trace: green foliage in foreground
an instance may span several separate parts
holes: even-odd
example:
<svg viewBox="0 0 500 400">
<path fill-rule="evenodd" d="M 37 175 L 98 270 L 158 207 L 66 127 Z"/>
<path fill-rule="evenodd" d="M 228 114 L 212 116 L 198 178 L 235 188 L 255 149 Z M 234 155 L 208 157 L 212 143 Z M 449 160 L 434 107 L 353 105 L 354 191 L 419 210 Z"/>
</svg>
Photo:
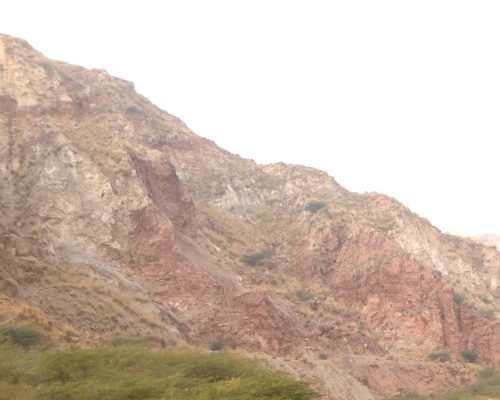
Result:
<svg viewBox="0 0 500 400">
<path fill-rule="evenodd" d="M 236 355 L 223 353 L 204 353 L 192 350 L 155 351 L 140 347 L 126 346 L 71 350 L 28 350 L 12 343 L 9 339 L 0 343 L 0 400 L 22 399 L 27 400 L 157 400 L 165 399 L 186 400 L 289 400 L 306 400 L 314 398 L 315 394 L 306 383 L 295 380 L 283 374 L 265 370 L 254 362 Z"/>
<path fill-rule="evenodd" d="M 434 398 L 434 400 L 475 400 L 496 399 L 500 399 L 500 372 L 497 368 L 485 368 L 479 371 L 476 383 L 465 387 L 462 389 L 451 392 Z M 396 398 L 399 400 L 426 400 L 425 396 L 421 396 L 414 394 Z"/>
</svg>

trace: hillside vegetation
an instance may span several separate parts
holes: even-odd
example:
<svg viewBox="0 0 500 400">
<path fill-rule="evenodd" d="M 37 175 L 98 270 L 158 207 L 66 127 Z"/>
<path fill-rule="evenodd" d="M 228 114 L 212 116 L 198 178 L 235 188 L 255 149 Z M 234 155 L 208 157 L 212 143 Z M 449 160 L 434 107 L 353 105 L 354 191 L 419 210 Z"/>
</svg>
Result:
<svg viewBox="0 0 500 400">
<path fill-rule="evenodd" d="M 0 333 L 0 400 L 22 399 L 27 400 L 156 400 L 164 399 L 193 400 L 225 399 L 238 400 L 282 400 L 286 399 L 299 400 L 311 399 L 316 396 L 307 383 L 295 380 L 283 374 L 266 370 L 255 362 L 234 354 L 217 352 L 209 353 L 191 349 L 157 351 L 138 346 L 124 345 L 82 349 L 69 349 L 41 348 L 39 344 L 33 348 L 33 336 L 23 330 L 17 335 Z"/>
</svg>

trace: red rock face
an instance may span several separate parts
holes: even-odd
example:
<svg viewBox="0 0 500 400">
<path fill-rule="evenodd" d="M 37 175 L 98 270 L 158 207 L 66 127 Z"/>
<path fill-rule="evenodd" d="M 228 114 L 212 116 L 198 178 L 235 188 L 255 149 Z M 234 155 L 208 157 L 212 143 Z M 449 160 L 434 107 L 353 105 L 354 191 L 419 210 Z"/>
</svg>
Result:
<svg viewBox="0 0 500 400">
<path fill-rule="evenodd" d="M 312 282 L 319 277 L 330 288 L 337 301 L 350 308 L 358 311 L 358 317 L 380 337 L 386 352 L 406 353 L 423 356 L 438 349 L 448 350 L 458 358 L 461 351 L 466 348 L 474 348 L 481 352 L 481 356 L 484 361 L 493 362 L 498 359 L 498 350 L 488 343 L 497 341 L 496 321 L 488 321 L 470 309 L 469 304 L 456 302 L 452 286 L 440 272 L 420 262 L 403 251 L 400 246 L 383 233 L 371 230 L 351 239 L 328 230 L 316 230 L 312 232 L 321 244 L 322 254 L 314 256 L 305 248 L 300 251 L 296 258 L 302 258 L 296 268 L 301 279 Z M 481 340 L 473 339 L 478 335 L 482 336 Z"/>
<path fill-rule="evenodd" d="M 0 305 L 9 304 L 10 316 L 17 305 L 25 303 L 51 317 L 55 326 L 71 325 L 80 343 L 95 343 L 120 334 L 149 336 L 161 343 L 206 345 L 212 340 L 223 340 L 226 346 L 250 352 L 294 374 L 314 380 L 326 399 L 368 399 L 416 392 L 431 396 L 471 381 L 474 369 L 460 362 L 460 352 L 466 348 L 478 350 L 482 362 L 500 362 L 500 324 L 498 320 L 500 268 L 500 255 L 496 250 L 462 238 L 445 235 L 393 199 L 377 194 L 360 195 L 346 191 L 325 173 L 311 168 L 284 164 L 260 165 L 229 153 L 190 131 L 180 120 L 160 110 L 134 91 L 132 84 L 109 76 L 105 71 L 93 71 L 48 60 L 24 42 L 0 34 L 0 263 Z M 451 355 L 451 363 L 428 362 L 429 352 L 447 350 Z M 255 262 L 247 262 L 251 254 L 258 255 Z"/>
<path fill-rule="evenodd" d="M 170 220 L 180 230 L 185 229 L 194 215 L 194 209 L 190 198 L 184 194 L 179 180 L 176 174 L 174 166 L 169 163 L 167 159 L 163 159 L 152 161 L 144 159 L 130 151 L 129 156 L 132 163 L 132 167 L 136 172 L 144 187 L 148 196 L 152 201 Z"/>
<path fill-rule="evenodd" d="M 201 340 L 206 332 L 210 332 L 214 339 L 220 337 L 234 347 L 242 347 L 252 351 L 276 355 L 286 354 L 304 338 L 300 328 L 301 321 L 293 313 L 286 310 L 287 305 L 279 304 L 280 300 L 273 299 L 268 295 L 257 293 L 247 293 L 232 298 L 226 306 L 219 309 L 215 315 L 209 326 L 205 326 L 199 333 Z"/>
</svg>

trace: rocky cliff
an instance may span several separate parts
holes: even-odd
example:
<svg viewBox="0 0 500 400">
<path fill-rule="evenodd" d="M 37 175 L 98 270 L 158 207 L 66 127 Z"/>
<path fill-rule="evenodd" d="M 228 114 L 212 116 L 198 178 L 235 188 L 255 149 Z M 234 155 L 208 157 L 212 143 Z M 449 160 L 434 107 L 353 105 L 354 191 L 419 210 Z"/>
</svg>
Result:
<svg viewBox="0 0 500 400">
<path fill-rule="evenodd" d="M 500 252 L 467 239 L 446 235 L 396 201 L 377 193 L 361 195 L 347 191 L 325 173 L 311 168 L 282 164 L 260 165 L 232 154 L 190 131 L 182 121 L 159 109 L 135 91 L 132 83 L 109 76 L 104 70 L 90 70 L 47 59 L 22 40 L 0 35 L 0 315 L 3 320 L 27 320 L 43 325 L 51 334 L 70 343 L 95 343 L 117 335 L 143 335 L 163 345 L 203 344 L 221 339 L 226 346 L 256 354 L 273 366 L 312 380 L 327 399 L 368 399 L 414 392 L 433 395 L 471 381 L 473 367 L 459 362 L 462 349 L 476 349 L 484 363 L 500 361 L 500 323 L 497 310 L 500 305 Z M 453 362 L 428 362 L 430 352 L 449 351 Z"/>
</svg>

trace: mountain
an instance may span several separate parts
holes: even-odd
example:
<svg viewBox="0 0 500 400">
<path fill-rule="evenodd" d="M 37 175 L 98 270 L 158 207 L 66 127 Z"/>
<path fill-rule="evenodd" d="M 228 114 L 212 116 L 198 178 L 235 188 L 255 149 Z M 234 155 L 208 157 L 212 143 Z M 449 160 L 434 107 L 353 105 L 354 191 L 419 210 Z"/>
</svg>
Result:
<svg viewBox="0 0 500 400">
<path fill-rule="evenodd" d="M 487 246 L 495 246 L 500 252 L 500 236 L 499 236 L 492 234 L 486 234 L 484 235 L 478 236 L 473 238 L 473 239 L 478 241 L 478 242 L 482 243 Z"/>
<path fill-rule="evenodd" d="M 466 349 L 477 351 L 483 363 L 500 362 L 500 323 L 498 319 L 500 268 L 500 252 L 471 240 L 444 234 L 394 199 L 377 193 L 359 194 L 346 190 L 324 172 L 303 166 L 282 164 L 261 165 L 223 150 L 214 143 L 193 133 L 181 120 L 156 107 L 135 91 L 132 83 L 112 77 L 102 70 L 91 70 L 47 59 L 21 39 L 0 35 L 0 297 L 0 321 L 26 321 L 43 326 L 52 337 L 72 345 L 89 345 L 104 342 L 116 336 L 144 336 L 161 346 L 200 345 L 220 340 L 227 347 L 254 354 L 275 368 L 312 380 L 326 399 L 369 399 L 409 393 L 438 394 L 472 381 L 474 367 L 461 362 L 460 353 Z M 429 361 L 430 353 L 448 352 L 452 362 Z"/>
</svg>

